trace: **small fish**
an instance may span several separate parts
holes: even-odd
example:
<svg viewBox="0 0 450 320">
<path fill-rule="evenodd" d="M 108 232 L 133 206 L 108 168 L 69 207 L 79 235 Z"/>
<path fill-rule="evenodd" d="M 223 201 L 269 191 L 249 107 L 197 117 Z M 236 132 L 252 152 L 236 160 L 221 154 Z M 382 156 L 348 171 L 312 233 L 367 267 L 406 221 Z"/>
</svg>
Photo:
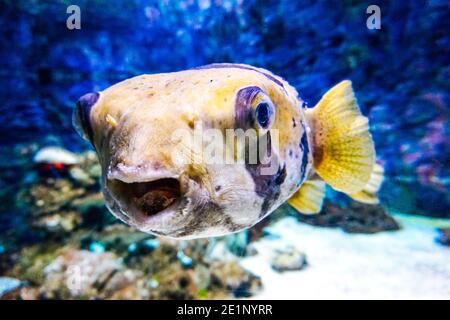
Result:
<svg viewBox="0 0 450 320">
<path fill-rule="evenodd" d="M 314 108 L 307 108 L 295 89 L 280 77 L 266 70 L 243 64 L 213 64 L 179 72 L 137 76 L 114 85 L 101 92 L 89 93 L 80 98 L 74 111 L 74 123 L 80 134 L 91 142 L 96 150 L 101 164 L 103 193 L 109 210 L 122 221 L 146 233 L 182 239 L 219 236 L 249 228 L 267 216 L 286 201 L 302 214 L 315 214 L 321 210 L 327 184 L 334 189 L 345 193 L 356 200 L 368 203 L 378 203 L 376 194 L 382 182 L 383 169 L 375 163 L 375 149 L 368 127 L 368 119 L 361 114 L 350 81 L 343 81 L 328 91 Z M 188 141 L 200 129 L 223 133 L 216 141 L 216 147 L 231 155 L 233 160 L 245 158 L 243 161 L 210 162 L 199 156 L 199 149 Z M 242 145 L 230 144 L 224 138 L 228 130 L 256 132 L 256 139 Z M 263 156 L 252 162 L 248 160 L 251 148 L 262 151 Z M 207 147 L 205 140 L 200 140 L 201 147 Z M 184 132 L 181 136 L 175 133 Z"/>
</svg>

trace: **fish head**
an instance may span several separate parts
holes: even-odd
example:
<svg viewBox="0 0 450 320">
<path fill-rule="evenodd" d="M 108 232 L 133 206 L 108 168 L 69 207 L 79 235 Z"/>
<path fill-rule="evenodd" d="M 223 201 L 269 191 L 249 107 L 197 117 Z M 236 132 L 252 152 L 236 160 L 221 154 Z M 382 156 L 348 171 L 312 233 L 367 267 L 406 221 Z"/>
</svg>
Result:
<svg viewBox="0 0 450 320">
<path fill-rule="evenodd" d="M 295 190 L 301 175 L 299 171 L 302 159 L 301 136 L 305 133 L 304 118 L 296 91 L 283 80 L 265 71 L 242 65 L 213 65 L 197 69 L 173 73 L 138 76 L 116 84 L 102 92 L 85 95 L 78 102 L 74 117 L 77 125 L 95 147 L 102 167 L 102 184 L 107 206 L 114 215 L 128 224 L 148 233 L 183 239 L 225 235 L 253 226 L 286 200 Z"/>
</svg>

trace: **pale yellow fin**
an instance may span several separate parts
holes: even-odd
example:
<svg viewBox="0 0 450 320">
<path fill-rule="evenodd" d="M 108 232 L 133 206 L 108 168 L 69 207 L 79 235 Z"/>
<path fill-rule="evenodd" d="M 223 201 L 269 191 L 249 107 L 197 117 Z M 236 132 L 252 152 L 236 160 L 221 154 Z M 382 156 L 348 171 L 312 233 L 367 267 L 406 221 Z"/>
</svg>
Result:
<svg viewBox="0 0 450 320">
<path fill-rule="evenodd" d="M 306 214 L 312 214 L 319 213 L 321 209 L 325 195 L 325 182 L 318 180 L 308 180 L 303 183 L 301 187 L 288 201 L 288 203 L 301 213 Z"/>
<path fill-rule="evenodd" d="M 380 164 L 375 163 L 373 169 L 369 182 L 366 185 L 362 190 L 356 193 L 350 194 L 349 195 L 351 198 L 359 202 L 370 204 L 378 204 L 379 200 L 376 194 L 379 190 L 383 181 L 384 177 L 384 169 Z"/>
<path fill-rule="evenodd" d="M 352 194 L 361 191 L 369 181 L 373 166 L 375 154 L 373 141 L 368 126 L 368 119 L 361 114 L 350 81 L 346 80 L 338 84 L 328 91 L 314 108 L 307 111 L 307 117 L 312 128 L 314 167 L 319 176 L 334 189 L 348 194 Z"/>
</svg>

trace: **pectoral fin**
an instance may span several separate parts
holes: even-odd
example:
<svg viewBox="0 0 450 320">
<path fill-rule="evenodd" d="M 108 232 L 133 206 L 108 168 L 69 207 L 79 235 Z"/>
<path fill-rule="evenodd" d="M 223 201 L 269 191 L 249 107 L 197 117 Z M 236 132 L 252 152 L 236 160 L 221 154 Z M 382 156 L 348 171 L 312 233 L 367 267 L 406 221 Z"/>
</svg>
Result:
<svg viewBox="0 0 450 320">
<path fill-rule="evenodd" d="M 326 185 L 324 181 L 318 180 L 306 180 L 303 184 L 299 190 L 288 200 L 288 203 L 301 213 L 306 214 L 315 214 L 320 212 L 323 202 L 325 195 L 325 189 Z"/>
</svg>

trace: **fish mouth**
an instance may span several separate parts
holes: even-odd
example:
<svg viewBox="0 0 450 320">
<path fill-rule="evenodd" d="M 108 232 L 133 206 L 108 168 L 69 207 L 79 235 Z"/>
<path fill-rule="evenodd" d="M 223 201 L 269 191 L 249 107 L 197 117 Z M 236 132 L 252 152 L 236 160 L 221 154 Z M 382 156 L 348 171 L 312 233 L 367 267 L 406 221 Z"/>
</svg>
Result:
<svg viewBox="0 0 450 320">
<path fill-rule="evenodd" d="M 138 182 L 127 182 L 117 179 L 108 179 L 106 184 L 113 197 L 118 203 L 121 208 L 122 213 L 130 219 L 134 220 L 134 225 L 140 229 L 145 226 L 150 227 L 161 226 L 167 218 L 175 213 L 181 202 L 182 198 L 181 185 L 178 179 L 174 178 L 162 178 L 157 180 Z"/>
<path fill-rule="evenodd" d="M 168 208 L 176 202 L 181 197 L 180 185 L 179 180 L 172 178 L 165 178 L 147 182 L 125 183 L 124 187 L 128 188 L 132 195 L 132 200 L 136 206 L 141 212 L 147 216 L 152 216 Z"/>
</svg>

